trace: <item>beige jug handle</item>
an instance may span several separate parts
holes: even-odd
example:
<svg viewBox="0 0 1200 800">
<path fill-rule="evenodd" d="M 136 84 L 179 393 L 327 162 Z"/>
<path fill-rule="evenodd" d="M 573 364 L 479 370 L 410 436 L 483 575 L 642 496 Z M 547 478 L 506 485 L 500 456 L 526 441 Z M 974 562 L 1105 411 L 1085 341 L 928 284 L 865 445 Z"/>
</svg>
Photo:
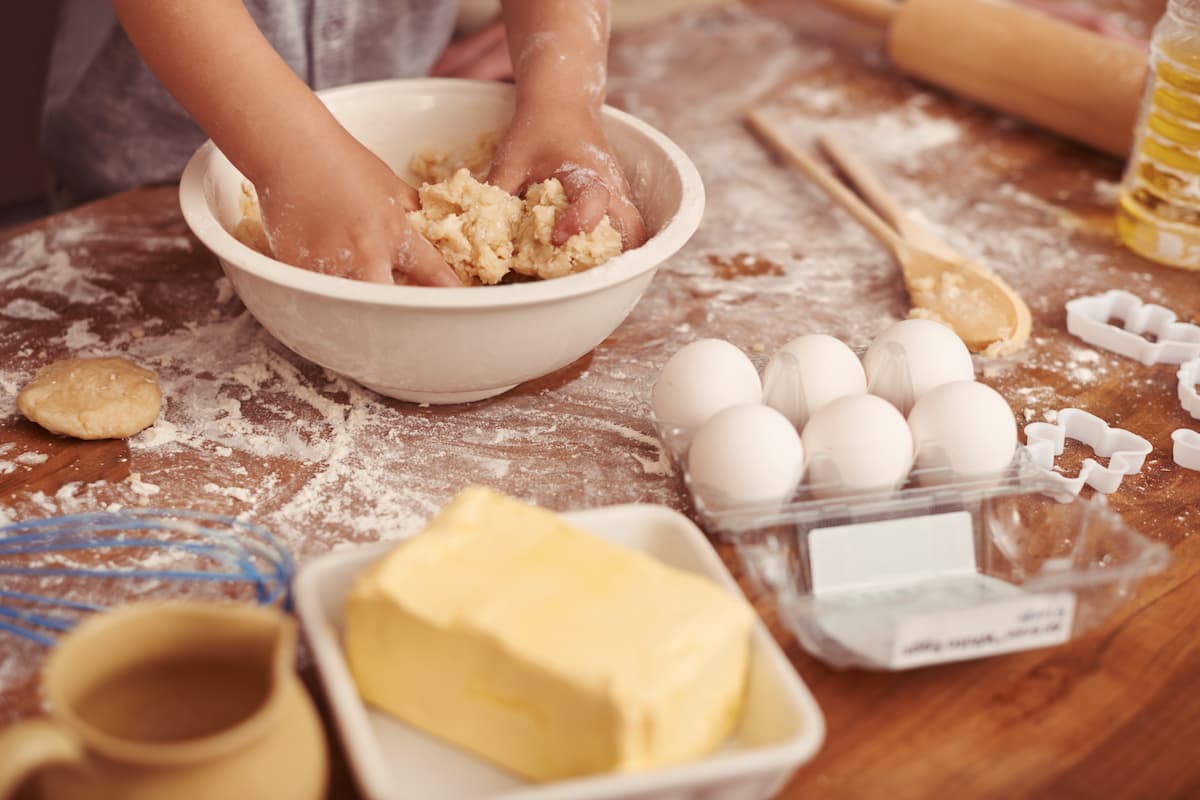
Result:
<svg viewBox="0 0 1200 800">
<path fill-rule="evenodd" d="M 40 769 L 51 765 L 69 763 L 82 764 L 84 759 L 83 752 L 78 742 L 69 734 L 49 719 L 36 719 L 13 724 L 0 732 L 0 800 L 10 800 L 26 779 Z"/>
</svg>

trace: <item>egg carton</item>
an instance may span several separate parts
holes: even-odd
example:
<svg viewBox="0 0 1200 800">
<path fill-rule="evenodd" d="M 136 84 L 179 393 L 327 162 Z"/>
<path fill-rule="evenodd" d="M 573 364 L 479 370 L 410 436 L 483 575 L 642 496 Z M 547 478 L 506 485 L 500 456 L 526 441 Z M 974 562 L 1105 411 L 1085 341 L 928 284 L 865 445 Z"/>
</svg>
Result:
<svg viewBox="0 0 1200 800">
<path fill-rule="evenodd" d="M 1032 429 L 1031 448 L 1017 445 L 1016 423 L 1006 402 L 975 380 L 966 347 L 949 347 L 936 323 L 905 321 L 884 332 L 867 350 L 813 360 L 787 343 L 764 364 L 753 364 L 731 344 L 711 341 L 666 364 L 651 399 L 652 411 L 694 420 L 695 430 L 653 419 L 662 444 L 680 471 L 699 518 L 711 535 L 732 545 L 748 576 L 775 597 L 779 618 L 811 654 L 832 666 L 898 670 L 1060 644 L 1080 635 L 1110 615 L 1139 579 L 1164 567 L 1170 557 L 1166 546 L 1141 536 L 1109 509 L 1102 494 L 1119 484 L 1096 469 L 1068 485 L 1053 466 L 1063 438 L 1092 439 L 1135 457 L 1110 467 L 1124 474 L 1139 468 L 1143 442 L 1100 421 L 1092 426 L 1080 411 L 1064 412 L 1063 426 Z M 856 359 L 865 367 L 833 397 L 866 392 L 890 412 L 854 436 L 809 435 L 814 419 L 826 428 L 835 401 L 820 395 L 854 371 Z M 904 427 L 907 451 L 883 481 L 872 469 L 884 460 L 883 422 Z M 868 460 L 837 449 L 846 445 L 871 454 Z M 810 416 L 806 391 L 812 391 L 819 410 Z M 911 337 L 928 333 L 936 349 Z M 1100 489 L 1080 498 L 1084 482 Z M 843 415 L 866 426 L 867 416 Z M 980 397 L 991 410 L 978 414 Z"/>
<path fill-rule="evenodd" d="M 1103 621 L 1127 598 L 1138 581 L 1168 565 L 1169 549 L 1128 527 L 1097 492 L 1090 499 L 1069 495 L 1022 446 L 1006 469 L 994 474 L 963 478 L 944 466 L 914 469 L 897 489 L 850 491 L 837 480 L 804 484 L 785 502 L 731 504 L 695 485 L 679 450 L 672 451 L 701 522 L 715 539 L 731 544 L 747 575 L 772 595 L 781 620 L 810 654 L 835 668 L 902 670 L 1057 645 L 1079 637 Z M 664 441 L 687 439 L 677 431 L 659 431 Z"/>
<path fill-rule="evenodd" d="M 961 480 L 943 467 L 953 466 L 968 474 L 987 474 L 1003 469 L 1017 447 L 1016 425 L 1006 401 L 991 388 L 974 380 L 969 354 L 960 341 L 962 363 L 947 369 L 916 369 L 909 351 L 897 341 L 884 341 L 864 351 L 854 351 L 826 335 L 796 339 L 765 360 L 753 361 L 727 342 L 706 339 L 705 386 L 672 385 L 675 394 L 709 391 L 710 371 L 727 376 L 718 398 L 726 407 L 717 412 L 705 408 L 692 427 L 667 424 L 652 414 L 652 422 L 666 450 L 685 474 L 698 508 L 752 510 L 755 514 L 798 497 L 836 497 L 859 492 L 855 487 L 897 486 L 906 482 Z M 825 436 L 815 449 L 806 437 L 802 447 L 796 431 L 807 437 L 820 418 L 823 428 L 836 432 L 848 429 L 840 417 L 828 417 L 834 397 L 843 403 L 855 394 L 856 411 L 870 412 L 870 429 L 854 439 L 872 442 L 873 458 L 838 462 L 840 436 Z M 979 416 L 970 412 L 981 404 L 1009 428 L 994 442 L 983 443 L 973 430 L 969 445 L 960 443 L 964 431 L 937 425 L 939 418 Z M 797 354 L 787 348 L 803 339 L 824 339 L 819 385 L 842 382 L 838 394 L 806 396 L 813 386 Z M 857 383 L 830 375 L 846 369 L 830 362 L 829 355 L 870 366 L 858 368 Z M 884 458 L 885 443 L 902 438 L 904 452 Z M 942 325 L 922 320 L 905 322 L 948 332 Z M 917 435 L 916 417 L 931 423 Z M 810 414 L 810 399 L 815 399 L 820 411 Z M 689 467 L 706 476 L 701 481 L 687 471 Z M 914 373 L 923 386 L 914 387 Z M 943 402 L 928 403 L 937 394 Z M 756 445 L 744 446 L 748 436 Z M 753 497 L 772 498 L 755 503 Z M 876 468 L 886 461 L 890 469 Z M 714 353 L 725 363 L 713 361 Z"/>
<path fill-rule="evenodd" d="M 732 405 L 765 403 L 780 413 L 799 429 L 810 415 L 805 376 L 807 372 L 794 350 L 789 349 L 802 339 L 818 339 L 835 345 L 836 353 L 822 346 L 817 369 L 821 382 L 839 384 L 837 395 L 866 392 L 889 401 L 903 416 L 908 414 L 920 393 L 929 387 L 945 382 L 974 379 L 971 354 L 958 338 L 943 325 L 928 320 L 908 319 L 891 326 L 867 348 L 851 348 L 833 337 L 821 334 L 802 337 L 787 344 L 769 357 L 751 357 L 727 341 L 712 339 L 696 340 L 675 353 L 662 370 L 652 392 L 651 405 L 655 412 L 665 409 L 670 422 L 654 417 L 655 425 L 671 451 L 686 451 L 699 424 Z M 909 351 L 919 343 L 923 352 Z M 913 374 L 918 375 L 919 386 L 914 386 Z"/>
</svg>

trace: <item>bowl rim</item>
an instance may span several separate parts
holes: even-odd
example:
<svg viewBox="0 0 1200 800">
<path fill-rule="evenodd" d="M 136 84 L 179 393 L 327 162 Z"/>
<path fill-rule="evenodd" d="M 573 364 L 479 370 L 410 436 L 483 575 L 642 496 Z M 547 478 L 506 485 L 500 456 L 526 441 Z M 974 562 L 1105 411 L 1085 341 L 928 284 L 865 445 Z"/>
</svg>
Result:
<svg viewBox="0 0 1200 800">
<path fill-rule="evenodd" d="M 655 269 L 688 241 L 701 222 L 705 200 L 704 186 L 695 165 L 679 146 L 651 125 L 626 112 L 604 104 L 602 116 L 632 128 L 660 148 L 679 175 L 681 186 L 680 206 L 658 233 L 643 245 L 584 272 L 541 281 L 483 287 L 433 287 L 380 284 L 312 272 L 268 257 L 237 240 L 218 220 L 209 207 L 203 187 L 211 164 L 222 154 L 210 138 L 190 158 L 180 179 L 179 196 L 181 211 L 192 233 L 226 265 L 288 289 L 330 298 L 386 306 L 434 308 L 490 308 L 556 301 L 601 290 L 633 279 Z M 398 94 L 447 91 L 492 95 L 513 93 L 512 85 L 467 79 L 425 78 L 421 79 L 393 79 L 356 83 L 316 93 L 324 101 L 388 89 L 399 89 Z"/>
</svg>

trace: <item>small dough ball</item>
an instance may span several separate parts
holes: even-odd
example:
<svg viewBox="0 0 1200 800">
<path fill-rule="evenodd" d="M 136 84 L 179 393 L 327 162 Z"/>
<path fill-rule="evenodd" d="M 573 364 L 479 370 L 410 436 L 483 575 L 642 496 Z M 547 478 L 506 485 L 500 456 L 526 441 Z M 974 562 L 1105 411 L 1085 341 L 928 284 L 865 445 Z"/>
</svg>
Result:
<svg viewBox="0 0 1200 800">
<path fill-rule="evenodd" d="M 152 425 L 160 414 L 162 397 L 156 374 L 123 358 L 84 358 L 59 361 L 43 367 L 17 396 L 17 406 L 25 417 L 52 432 L 87 440 L 129 437 Z"/>
<path fill-rule="evenodd" d="M 552 240 L 553 228 L 559 216 L 569 205 L 565 190 L 558 179 L 551 178 L 543 182 L 531 185 L 526 191 L 524 212 L 517 227 L 515 246 L 515 258 L 511 267 L 516 273 L 545 279 L 559 277 L 586 270 L 604 263 L 623 252 L 621 238 L 606 214 L 591 232 L 575 234 L 557 247 Z"/>
</svg>

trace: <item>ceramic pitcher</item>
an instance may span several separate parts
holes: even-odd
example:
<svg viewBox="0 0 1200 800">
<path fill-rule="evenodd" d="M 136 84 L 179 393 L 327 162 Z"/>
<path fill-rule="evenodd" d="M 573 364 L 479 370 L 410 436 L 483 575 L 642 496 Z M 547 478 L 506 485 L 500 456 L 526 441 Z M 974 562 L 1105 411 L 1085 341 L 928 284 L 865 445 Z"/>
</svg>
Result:
<svg viewBox="0 0 1200 800">
<path fill-rule="evenodd" d="M 0 733 L 0 800 L 8 800 L 23 786 L 32 787 L 34 796 L 52 800 L 84 798 L 91 800 L 164 800 L 245 798 L 316 799 L 324 793 L 329 765 L 319 716 L 293 669 L 297 634 L 294 621 L 278 610 L 237 604 L 180 602 L 131 605 L 87 619 L 61 640 L 49 656 L 41 679 L 51 717 L 21 722 Z"/>
</svg>

